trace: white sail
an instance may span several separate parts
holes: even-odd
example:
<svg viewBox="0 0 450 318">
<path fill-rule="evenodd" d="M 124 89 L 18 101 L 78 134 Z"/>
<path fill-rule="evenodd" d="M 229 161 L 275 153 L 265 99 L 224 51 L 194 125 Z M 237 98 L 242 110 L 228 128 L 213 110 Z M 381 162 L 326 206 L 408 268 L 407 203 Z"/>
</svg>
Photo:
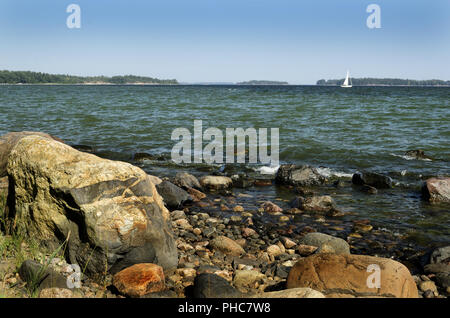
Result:
<svg viewBox="0 0 450 318">
<path fill-rule="evenodd" d="M 346 77 L 343 84 L 342 83 L 341 87 L 352 87 L 352 85 L 350 81 L 350 80 L 349 71 L 347 71 Z M 349 83 L 350 82 L 350 85 Z"/>
</svg>

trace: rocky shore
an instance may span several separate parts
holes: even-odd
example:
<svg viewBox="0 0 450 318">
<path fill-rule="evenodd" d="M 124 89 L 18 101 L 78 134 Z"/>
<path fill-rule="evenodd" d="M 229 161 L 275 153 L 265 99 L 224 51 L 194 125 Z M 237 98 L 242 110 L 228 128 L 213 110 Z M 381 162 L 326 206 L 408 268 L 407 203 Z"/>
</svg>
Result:
<svg viewBox="0 0 450 318">
<path fill-rule="evenodd" d="M 105 159 L 95 156 L 89 147 L 71 147 L 59 139 L 43 133 L 22 132 L 3 135 L 0 139 L 0 297 L 74 297 L 99 298 L 132 297 L 147 298 L 170 297 L 203 298 L 295 298 L 352 297 L 440 298 L 450 296 L 450 245 L 421 252 L 398 244 L 393 238 L 364 219 L 342 220 L 348 213 L 339 208 L 331 195 L 321 193 L 320 189 L 325 186 L 340 187 L 342 182 L 328 180 L 311 166 L 282 165 L 274 177 L 267 179 L 252 179 L 243 174 L 211 173 L 195 176 L 186 171 L 170 176 L 152 176 L 133 164 Z M 392 180 L 383 174 L 364 172 L 352 176 L 351 185 L 368 195 L 392 187 Z M 450 200 L 450 178 L 430 178 L 422 185 L 423 199 L 433 203 L 448 204 Z M 291 201 L 270 201 L 238 190 L 254 186 L 271 186 L 274 182 L 294 195 Z"/>
</svg>

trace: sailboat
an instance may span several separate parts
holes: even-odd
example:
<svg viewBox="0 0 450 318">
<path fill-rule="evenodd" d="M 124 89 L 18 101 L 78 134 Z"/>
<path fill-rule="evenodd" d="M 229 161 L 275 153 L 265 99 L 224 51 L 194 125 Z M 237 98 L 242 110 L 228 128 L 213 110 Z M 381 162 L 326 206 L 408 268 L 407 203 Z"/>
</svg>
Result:
<svg viewBox="0 0 450 318">
<path fill-rule="evenodd" d="M 352 87 L 352 83 L 349 75 L 349 71 L 347 71 L 346 77 L 342 85 L 340 86 L 344 88 L 348 88 Z"/>
</svg>

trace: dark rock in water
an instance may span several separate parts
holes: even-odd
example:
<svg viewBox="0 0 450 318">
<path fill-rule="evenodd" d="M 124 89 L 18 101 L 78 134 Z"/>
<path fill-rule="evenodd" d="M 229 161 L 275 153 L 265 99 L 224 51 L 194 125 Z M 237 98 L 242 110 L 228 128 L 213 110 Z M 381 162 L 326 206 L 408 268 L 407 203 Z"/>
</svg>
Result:
<svg viewBox="0 0 450 318">
<path fill-rule="evenodd" d="M 199 190 L 201 189 L 201 185 L 196 177 L 188 173 L 184 172 L 180 172 L 176 174 L 176 175 L 173 179 L 173 184 L 174 184 L 181 188 L 186 190 L 190 188 L 193 188 Z"/>
<path fill-rule="evenodd" d="M 241 293 L 234 288 L 223 278 L 217 275 L 208 273 L 203 273 L 195 277 L 194 284 L 193 296 L 196 298 L 235 298 L 242 297 Z"/>
<path fill-rule="evenodd" d="M 145 153 L 137 153 L 133 155 L 133 160 L 137 161 L 152 160 L 156 160 L 157 158 L 157 156 L 151 154 Z"/>
<path fill-rule="evenodd" d="M 425 154 L 423 150 L 419 149 L 417 150 L 409 150 L 405 152 L 405 155 L 409 157 L 415 158 L 416 159 L 429 160 L 433 160 L 432 158 L 426 155 Z"/>
<path fill-rule="evenodd" d="M 355 173 L 352 178 L 352 183 L 358 185 L 368 185 L 374 187 L 378 189 L 391 188 L 392 186 L 392 180 L 390 177 L 380 174 L 372 172 L 363 172 L 362 174 L 358 173 Z"/>
<path fill-rule="evenodd" d="M 450 202 L 450 178 L 430 178 L 425 181 L 422 187 L 422 195 L 423 199 L 428 201 L 431 203 Z"/>
<path fill-rule="evenodd" d="M 15 197 L 15 211 L 21 211 L 13 216 L 18 228 L 53 251 L 64 242 L 68 241 L 66 252 L 70 264 L 78 264 L 90 275 L 104 274 L 106 266 L 109 270 L 122 263 L 133 262 L 137 259 L 143 259 L 148 263 L 155 263 L 167 269 L 176 268 L 178 261 L 178 254 L 171 226 L 170 214 L 164 206 L 162 200 L 150 178 L 142 169 L 123 162 L 102 159 L 98 157 L 78 151 L 67 145 L 42 136 L 28 136 L 20 139 L 12 150 L 8 159 L 7 172 L 14 182 Z"/>
<path fill-rule="evenodd" d="M 165 205 L 170 209 L 176 209 L 181 207 L 184 203 L 192 201 L 192 197 L 184 190 L 180 188 L 168 181 L 164 181 L 156 186 L 158 193 L 163 197 Z"/>
<path fill-rule="evenodd" d="M 0 178 L 6 176 L 7 174 L 6 168 L 9 155 L 14 146 L 23 138 L 27 136 L 33 135 L 37 135 L 43 137 L 55 140 L 62 143 L 64 142 L 60 139 L 44 133 L 38 132 L 34 132 L 25 131 L 21 132 L 12 132 L 4 135 L 0 137 Z"/>
<path fill-rule="evenodd" d="M 79 151 L 85 152 L 88 153 L 94 153 L 95 151 L 93 147 L 86 145 L 69 145 L 73 148 Z"/>
<path fill-rule="evenodd" d="M 236 175 L 232 177 L 233 182 L 233 186 L 239 188 L 246 188 L 250 187 L 254 185 L 256 180 L 245 175 Z"/>
<path fill-rule="evenodd" d="M 368 185 L 364 185 L 361 187 L 361 191 L 365 193 L 372 194 L 377 194 L 378 192 L 376 188 Z"/>
<path fill-rule="evenodd" d="M 42 265 L 32 260 L 25 260 L 22 264 L 18 271 L 20 276 L 22 280 L 26 282 L 28 286 L 35 289 L 54 288 L 68 288 L 67 283 L 67 279 L 62 275 L 55 271 L 50 268 L 46 268 Z"/>
<path fill-rule="evenodd" d="M 291 203 L 291 208 L 297 208 L 301 210 L 317 212 L 326 212 L 336 210 L 336 206 L 334 200 L 329 196 L 314 196 L 305 198 L 300 196 L 293 199 Z"/>
<path fill-rule="evenodd" d="M 277 172 L 275 179 L 276 183 L 297 186 L 314 186 L 321 185 L 325 182 L 325 178 L 320 174 L 319 174 L 315 168 L 307 166 L 299 166 L 292 164 L 286 165 L 281 165 Z"/>
</svg>

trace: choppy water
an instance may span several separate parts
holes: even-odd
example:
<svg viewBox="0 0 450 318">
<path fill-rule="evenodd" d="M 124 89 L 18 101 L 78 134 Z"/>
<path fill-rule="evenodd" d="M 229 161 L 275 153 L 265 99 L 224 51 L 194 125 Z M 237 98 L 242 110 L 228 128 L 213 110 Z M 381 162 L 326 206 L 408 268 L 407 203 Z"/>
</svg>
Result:
<svg viewBox="0 0 450 318">
<path fill-rule="evenodd" d="M 0 134 L 12 131 L 32 130 L 46 132 L 61 138 L 70 144 L 86 144 L 112 158 L 130 160 L 135 152 L 169 153 L 176 141 L 171 141 L 172 129 L 185 126 L 193 133 L 193 119 L 203 119 L 203 127 L 234 128 L 280 128 L 280 161 L 324 166 L 324 173 L 334 172 L 343 175 L 367 169 L 390 175 L 398 185 L 394 189 L 382 191 L 377 195 L 369 196 L 350 189 L 334 193 L 337 204 L 345 210 L 352 211 L 394 231 L 408 233 L 413 240 L 424 244 L 450 241 L 450 219 L 448 206 L 433 207 L 421 201 L 419 192 L 421 181 L 429 176 L 450 175 L 450 88 L 390 87 L 355 87 L 349 90 L 336 87 L 294 86 L 272 87 L 226 86 L 0 86 Z M 403 157 L 405 150 L 422 149 L 436 161 L 413 160 Z M 267 196 L 278 197 L 277 189 L 267 190 Z M 154 172 L 154 167 L 147 165 L 145 169 Z"/>
</svg>

